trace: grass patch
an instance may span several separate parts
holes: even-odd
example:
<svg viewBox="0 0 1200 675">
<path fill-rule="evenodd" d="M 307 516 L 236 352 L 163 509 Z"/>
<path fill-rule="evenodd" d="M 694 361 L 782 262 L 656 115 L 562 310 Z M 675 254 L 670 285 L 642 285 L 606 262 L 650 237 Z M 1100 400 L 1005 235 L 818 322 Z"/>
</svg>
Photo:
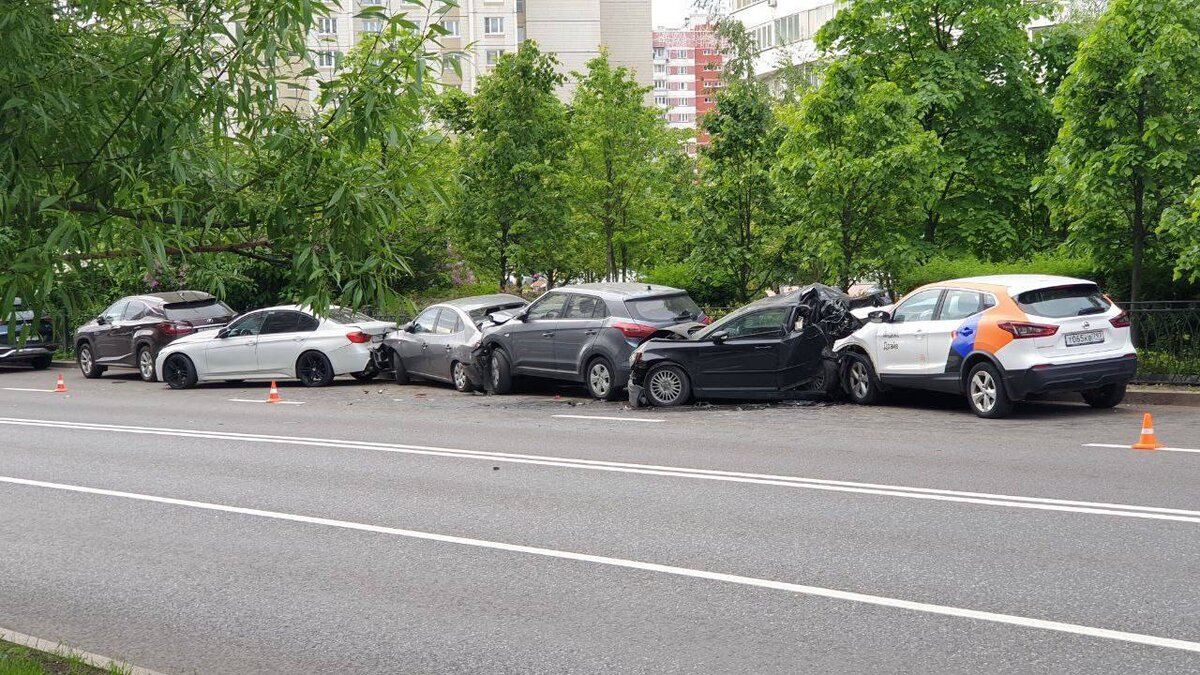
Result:
<svg viewBox="0 0 1200 675">
<path fill-rule="evenodd" d="M 20 645 L 0 640 L 0 675 L 128 675 L 131 671 L 116 665 L 106 668 L 96 667 L 67 650 L 62 650 L 55 652 L 44 652 Z"/>
</svg>

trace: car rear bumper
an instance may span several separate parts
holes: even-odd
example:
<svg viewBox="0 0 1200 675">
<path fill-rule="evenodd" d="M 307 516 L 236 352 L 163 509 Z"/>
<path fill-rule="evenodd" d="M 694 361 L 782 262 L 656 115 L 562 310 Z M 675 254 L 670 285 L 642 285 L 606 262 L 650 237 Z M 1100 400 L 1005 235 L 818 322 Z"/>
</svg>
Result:
<svg viewBox="0 0 1200 675">
<path fill-rule="evenodd" d="M 36 346 L 20 348 L 5 345 L 0 347 L 0 362 L 7 361 L 22 361 L 35 359 L 40 357 L 53 356 L 57 349 L 57 345 L 53 344 L 42 343 Z"/>
<path fill-rule="evenodd" d="M 1031 394 L 1059 391 L 1083 391 L 1111 384 L 1125 384 L 1133 378 L 1137 369 L 1137 357 L 1131 354 L 1125 357 L 1092 361 L 1075 364 L 1038 366 L 1030 369 L 1005 372 L 1004 377 L 1006 387 L 1011 397 L 1020 400 Z"/>
</svg>

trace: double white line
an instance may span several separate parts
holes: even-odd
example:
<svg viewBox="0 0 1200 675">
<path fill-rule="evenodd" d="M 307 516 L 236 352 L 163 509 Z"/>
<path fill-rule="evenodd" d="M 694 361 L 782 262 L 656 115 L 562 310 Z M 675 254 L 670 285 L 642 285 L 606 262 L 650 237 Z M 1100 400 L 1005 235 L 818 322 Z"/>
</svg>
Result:
<svg viewBox="0 0 1200 675">
<path fill-rule="evenodd" d="M 477 460 L 596 471 L 759 485 L 1012 508 L 1170 521 L 1200 524 L 1200 511 L 1157 507 L 914 487 L 790 476 L 572 458 L 338 439 L 331 439 L 201 430 L 178 429 L 0 417 L 0 425 L 39 427 L 105 433 L 169 436 L 188 438 L 371 451 Z"/>
</svg>

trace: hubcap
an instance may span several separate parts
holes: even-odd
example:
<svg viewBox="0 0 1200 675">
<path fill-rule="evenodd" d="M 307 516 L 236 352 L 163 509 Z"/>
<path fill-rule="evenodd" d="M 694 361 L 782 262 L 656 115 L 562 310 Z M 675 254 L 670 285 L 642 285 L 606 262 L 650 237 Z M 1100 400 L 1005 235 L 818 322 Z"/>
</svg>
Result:
<svg viewBox="0 0 1200 675">
<path fill-rule="evenodd" d="M 860 362 L 854 362 L 850 369 L 850 379 L 851 389 L 857 398 L 865 398 L 868 392 L 869 386 L 868 374 L 864 365 Z"/>
<path fill-rule="evenodd" d="M 453 377 L 456 387 L 460 389 L 465 389 L 467 385 L 467 381 L 465 369 L 461 363 L 455 363 L 453 371 Z"/>
<path fill-rule="evenodd" d="M 608 392 L 611 385 L 611 376 L 606 365 L 602 363 L 597 363 L 592 366 L 589 375 L 589 382 L 593 393 L 599 397 L 605 396 Z"/>
<path fill-rule="evenodd" d="M 149 379 L 154 373 L 154 362 L 148 350 L 143 350 L 139 358 L 140 370 L 143 378 Z"/>
<path fill-rule="evenodd" d="M 91 350 L 85 347 L 79 352 L 79 359 L 81 370 L 85 373 L 91 372 L 92 362 L 90 351 Z"/>
<path fill-rule="evenodd" d="M 970 396 L 976 408 L 982 412 L 989 412 L 995 405 L 997 398 L 997 392 L 995 381 L 987 371 L 979 371 L 972 379 L 970 389 Z"/>
<path fill-rule="evenodd" d="M 655 400 L 664 403 L 671 403 L 678 399 L 682 394 L 683 385 L 681 380 L 675 372 L 668 370 L 660 370 L 652 375 L 649 384 L 649 388 Z"/>
</svg>

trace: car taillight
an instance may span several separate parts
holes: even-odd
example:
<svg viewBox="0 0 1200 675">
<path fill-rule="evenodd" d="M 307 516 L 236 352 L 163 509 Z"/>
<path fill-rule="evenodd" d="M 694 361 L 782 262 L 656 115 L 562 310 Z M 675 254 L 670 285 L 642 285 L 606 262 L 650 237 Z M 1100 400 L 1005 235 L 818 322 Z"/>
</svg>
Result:
<svg viewBox="0 0 1200 675">
<path fill-rule="evenodd" d="M 1128 328 L 1131 324 L 1131 319 L 1129 314 L 1127 311 L 1123 311 L 1118 315 L 1110 320 L 1111 325 L 1115 328 Z"/>
<path fill-rule="evenodd" d="M 360 344 L 371 342 L 371 335 L 361 331 L 356 331 L 347 334 L 346 337 L 351 343 Z"/>
<path fill-rule="evenodd" d="M 159 328 L 164 335 L 173 336 L 179 336 L 192 333 L 195 329 L 193 325 L 188 322 L 184 321 L 182 322 L 168 322 L 159 324 Z"/>
<path fill-rule="evenodd" d="M 648 338 L 658 330 L 653 327 L 640 324 L 623 322 L 617 322 L 612 325 L 612 327 L 622 332 L 626 338 L 637 339 L 643 339 Z"/>
<path fill-rule="evenodd" d="M 1054 325 L 1050 325 L 1018 322 L 1004 322 L 997 325 L 1002 329 L 1019 339 L 1026 338 L 1048 337 L 1054 335 L 1058 332 L 1058 327 Z"/>
</svg>

